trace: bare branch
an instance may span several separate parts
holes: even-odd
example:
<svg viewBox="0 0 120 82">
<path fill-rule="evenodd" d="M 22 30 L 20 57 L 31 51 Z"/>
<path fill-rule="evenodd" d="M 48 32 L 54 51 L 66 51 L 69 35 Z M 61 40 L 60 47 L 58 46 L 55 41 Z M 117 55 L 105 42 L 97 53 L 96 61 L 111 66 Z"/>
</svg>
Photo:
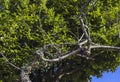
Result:
<svg viewBox="0 0 120 82">
<path fill-rule="evenodd" d="M 83 19 L 81 15 L 79 15 L 79 19 L 82 27 L 83 33 L 84 33 L 87 40 L 87 45 L 88 55 L 92 54 L 91 53 L 91 47 L 90 49 L 91 43 L 90 32 L 88 26 L 84 24 L 84 23 Z"/>
<path fill-rule="evenodd" d="M 72 31 L 68 31 L 78 40 L 79 39 Z"/>
<path fill-rule="evenodd" d="M 95 48 L 102 49 L 109 49 L 120 50 L 120 47 L 107 46 L 97 45 L 99 46 L 91 46 L 91 48 Z"/>
<path fill-rule="evenodd" d="M 85 35 L 85 36 L 88 40 L 89 42 L 90 40 L 90 35 L 89 31 L 88 26 L 84 24 L 84 22 L 81 16 L 79 16 L 80 24 L 81 22 L 82 29 Z"/>
<path fill-rule="evenodd" d="M 21 75 L 20 73 L 21 79 L 21 81 L 24 82 L 32 82 L 29 77 L 30 72 L 31 74 L 32 69 L 36 67 L 37 66 L 37 62 L 40 58 L 40 55 L 36 53 L 38 53 L 37 50 L 34 54 L 35 58 L 34 59 L 29 66 L 29 63 L 27 67 L 22 66 L 24 67 L 21 69 Z"/>
<path fill-rule="evenodd" d="M 88 40 L 84 40 L 86 41 L 81 42 L 78 44 L 80 47 L 88 42 Z"/>
<path fill-rule="evenodd" d="M 58 44 L 47 44 L 43 46 L 43 51 L 44 51 L 48 50 L 46 49 L 50 47 L 54 48 L 54 46 L 58 47 L 68 45 L 74 46 L 78 46 L 77 42 L 76 44 L 72 43 L 68 43 L 70 42 L 66 43 Z"/>
<path fill-rule="evenodd" d="M 79 49 L 78 49 L 72 52 L 60 57 L 52 59 L 47 59 L 44 57 L 44 53 L 43 52 L 39 50 L 40 51 L 37 51 L 40 56 L 41 56 L 42 60 L 46 61 L 47 62 L 55 62 L 60 61 L 70 56 L 78 54 L 81 52 L 81 48 Z"/>
<path fill-rule="evenodd" d="M 28 75 L 24 69 L 22 69 L 21 72 L 20 77 L 21 75 L 21 82 L 31 82 L 30 78 L 29 77 L 29 73 Z"/>
<path fill-rule="evenodd" d="M 6 57 L 7 56 L 3 55 L 4 54 L 0 52 L 0 56 L 1 54 L 4 59 L 5 57 L 5 59 L 8 63 L 10 65 L 15 68 L 19 70 L 20 70 L 22 69 L 16 66 L 10 62 L 9 61 Z"/>
<path fill-rule="evenodd" d="M 84 32 L 80 38 L 79 40 L 78 38 L 78 45 L 82 39 L 84 35 Z"/>
</svg>

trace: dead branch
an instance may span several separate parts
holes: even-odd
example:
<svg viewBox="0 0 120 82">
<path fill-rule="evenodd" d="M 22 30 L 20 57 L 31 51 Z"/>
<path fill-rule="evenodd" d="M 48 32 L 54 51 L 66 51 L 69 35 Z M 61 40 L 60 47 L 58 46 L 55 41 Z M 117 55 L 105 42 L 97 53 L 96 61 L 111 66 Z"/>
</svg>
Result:
<svg viewBox="0 0 120 82">
<path fill-rule="evenodd" d="M 80 15 L 79 18 L 83 32 L 84 33 L 87 40 L 90 41 L 90 33 L 87 25 L 85 25 L 82 17 Z"/>
<path fill-rule="evenodd" d="M 109 49 L 120 50 L 120 47 L 107 46 L 97 45 L 99 46 L 91 46 L 92 50 L 93 48 L 98 49 Z"/>
<path fill-rule="evenodd" d="M 88 50 L 84 48 L 86 46 L 82 46 L 84 47 L 78 48 L 78 49 L 68 53 L 63 56 L 56 58 L 50 59 L 46 59 L 44 56 L 44 52 L 40 51 L 41 50 L 36 51 L 38 55 L 39 54 L 41 58 L 41 59 L 47 62 L 57 62 L 62 60 L 68 57 L 75 55 L 86 58 L 87 59 L 93 60 L 95 59 L 87 55 L 88 53 L 87 52 Z M 91 43 L 92 45 L 90 45 L 90 49 L 111 49 L 120 50 L 120 47 L 106 46 L 102 46 L 97 44 L 97 46 L 94 42 L 94 46 L 92 41 Z M 87 39 L 86 41 L 84 41 L 80 44 L 82 45 L 87 43 Z M 52 46 L 52 45 L 51 44 L 51 46 Z"/>
<path fill-rule="evenodd" d="M 21 75 L 20 73 L 21 79 L 21 81 L 24 82 L 31 82 L 30 77 L 29 79 L 29 75 L 34 68 L 36 68 L 37 64 L 37 62 L 38 62 L 40 58 L 39 54 L 36 53 L 38 53 L 37 50 L 34 54 L 35 58 L 34 59 L 31 63 L 31 64 L 26 67 L 23 66 L 22 70 L 21 68 Z"/>
<path fill-rule="evenodd" d="M 84 40 L 86 41 L 81 42 L 78 44 L 80 47 L 88 42 L 88 40 Z"/>
<path fill-rule="evenodd" d="M 9 61 L 6 57 L 5 54 L 4 56 L 2 52 L 0 52 L 0 56 L 1 54 L 2 56 L 8 63 L 10 65 L 15 68 L 19 70 L 20 70 L 22 69 L 16 66 L 10 62 Z"/>
<path fill-rule="evenodd" d="M 21 81 L 24 82 L 31 82 L 30 77 L 29 79 L 29 75 L 33 69 L 37 67 L 38 64 L 36 63 L 38 62 L 40 58 L 44 61 L 49 62 L 57 62 L 67 58 L 74 55 L 86 58 L 87 59 L 95 60 L 92 57 L 88 56 L 88 53 L 91 53 L 91 49 L 107 49 L 120 50 L 120 47 L 107 46 L 99 45 L 95 43 L 94 44 L 91 40 L 90 33 L 90 31 L 87 24 L 85 22 L 85 18 L 86 18 L 84 14 L 86 13 L 83 13 L 85 8 L 90 5 L 91 0 L 86 0 L 86 1 L 82 8 L 80 13 L 81 13 L 83 14 L 79 14 L 78 18 L 80 22 L 82 29 L 83 33 L 81 37 L 80 36 L 80 40 L 73 32 L 69 31 L 78 41 L 78 43 L 76 44 L 67 43 L 63 44 L 54 44 L 53 42 L 46 32 L 41 28 L 41 31 L 46 34 L 47 37 L 51 44 L 46 45 L 43 47 L 43 51 L 41 50 L 36 50 L 34 55 L 35 57 L 33 61 L 25 67 L 24 66 L 21 68 L 20 68 L 16 66 L 10 62 L 9 61 L 5 55 L 4 56 L 2 52 L 0 52 L 0 56 L 1 54 L 2 56 L 8 63 L 10 65 L 15 68 L 19 70 L 21 70 Z M 67 53 L 57 58 L 55 58 L 49 59 L 45 58 L 45 54 L 43 53 L 47 53 L 48 46 L 49 47 L 55 48 L 60 54 L 62 54 L 60 48 L 57 47 L 61 45 L 74 45 L 78 46 L 79 44 L 79 48 L 75 50 Z M 61 79 L 63 76 L 72 74 L 78 70 L 80 69 L 78 68 L 75 69 L 69 72 L 64 73 L 60 75 L 59 75 L 58 79 Z M 88 12 L 91 11 L 98 0 L 94 0 L 94 1 L 91 8 Z M 82 40 L 84 36 L 85 36 L 85 40 Z"/>
<path fill-rule="evenodd" d="M 82 39 L 84 35 L 84 32 L 80 38 L 79 40 L 78 38 L 78 45 Z"/>
<path fill-rule="evenodd" d="M 0 52 L 0 54 L 8 63 L 10 65 L 15 68 L 19 70 L 21 70 L 21 72 L 20 77 L 21 75 L 21 81 L 24 82 L 31 82 L 30 78 L 29 77 L 30 72 L 31 74 L 31 70 L 35 68 L 37 64 L 35 63 L 39 60 L 40 56 L 39 55 L 35 53 L 34 55 L 35 57 L 33 61 L 32 60 L 31 64 L 24 68 L 23 69 L 24 65 L 22 68 L 20 68 L 16 66 L 10 62 L 9 61 L 5 55 L 4 56 L 2 52 Z"/>
<path fill-rule="evenodd" d="M 31 82 L 30 78 L 29 77 L 29 73 L 26 73 L 25 69 L 22 69 L 21 72 L 20 77 L 21 75 L 21 82 Z"/>
<path fill-rule="evenodd" d="M 43 52 L 39 50 L 40 51 L 37 51 L 40 56 L 42 59 L 43 60 L 47 62 L 55 62 L 60 61 L 70 56 L 78 54 L 81 52 L 81 48 L 79 49 L 78 49 L 72 52 L 60 57 L 52 59 L 47 59 L 44 57 L 44 53 Z"/>
</svg>

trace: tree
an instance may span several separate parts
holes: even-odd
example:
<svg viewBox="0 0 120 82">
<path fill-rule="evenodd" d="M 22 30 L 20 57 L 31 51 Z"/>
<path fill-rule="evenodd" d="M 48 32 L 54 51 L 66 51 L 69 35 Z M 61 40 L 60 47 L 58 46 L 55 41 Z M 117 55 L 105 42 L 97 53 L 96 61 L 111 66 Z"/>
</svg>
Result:
<svg viewBox="0 0 120 82">
<path fill-rule="evenodd" d="M 16 0 L 18 1 L 10 0 L 1 0 L 0 3 L 0 43 L 0 55 L 1 53 L 0 64 L 0 79 L 4 82 L 14 82 L 19 79 L 23 82 L 47 82 L 47 81 L 51 82 L 55 81 L 56 82 L 86 82 L 91 79 L 91 75 L 92 76 L 102 77 L 102 72 L 107 71 L 115 71 L 116 67 L 120 64 L 120 59 L 119 55 L 120 47 L 112 47 L 115 46 L 119 46 L 120 42 L 118 36 L 119 23 L 120 11 L 119 4 L 120 6 L 120 1 L 116 0 L 58 0 Z"/>
</svg>

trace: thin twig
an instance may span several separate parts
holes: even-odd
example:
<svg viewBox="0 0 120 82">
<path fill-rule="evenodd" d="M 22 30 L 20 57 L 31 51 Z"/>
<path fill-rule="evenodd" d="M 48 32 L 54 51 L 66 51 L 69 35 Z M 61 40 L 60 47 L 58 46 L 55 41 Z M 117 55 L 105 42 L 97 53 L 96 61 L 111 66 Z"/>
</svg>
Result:
<svg viewBox="0 0 120 82">
<path fill-rule="evenodd" d="M 82 39 L 84 35 L 84 32 L 78 41 L 78 45 Z"/>
<path fill-rule="evenodd" d="M 73 32 L 69 31 L 77 40 L 79 39 Z"/>
<path fill-rule="evenodd" d="M 82 29 L 85 35 L 85 36 L 88 40 L 89 42 L 90 40 L 90 35 L 89 31 L 88 26 L 84 24 L 84 22 L 81 16 L 79 16 L 80 24 L 81 22 Z"/>
<path fill-rule="evenodd" d="M 97 45 L 99 46 L 91 46 L 92 50 L 93 48 L 98 49 L 109 49 L 120 50 L 120 47 L 107 46 Z"/>
<path fill-rule="evenodd" d="M 4 59 L 5 57 L 5 59 L 8 63 L 10 65 L 15 68 L 19 70 L 20 70 L 22 69 L 16 66 L 10 62 L 9 61 L 6 57 L 7 56 L 3 55 L 4 54 L 0 52 L 0 56 L 1 54 Z"/>
</svg>

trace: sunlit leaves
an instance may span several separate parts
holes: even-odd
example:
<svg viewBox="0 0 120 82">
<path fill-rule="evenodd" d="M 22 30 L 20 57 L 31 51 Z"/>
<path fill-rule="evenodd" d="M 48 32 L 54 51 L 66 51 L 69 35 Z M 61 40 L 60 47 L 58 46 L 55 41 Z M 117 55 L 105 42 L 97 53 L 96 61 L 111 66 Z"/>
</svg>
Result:
<svg viewBox="0 0 120 82">
<path fill-rule="evenodd" d="M 69 43 L 71 45 L 57 46 L 57 48 L 62 52 L 67 52 L 75 50 L 79 46 L 72 46 L 72 44 L 77 44 L 77 41 L 81 36 L 83 32 L 82 32 L 80 23 L 78 19 L 78 15 L 80 12 L 80 7 L 81 9 L 86 1 L 87 0 L 1 0 L 0 3 L 0 48 L 3 53 L 7 56 L 10 61 L 16 65 L 21 67 L 32 60 L 34 56 L 32 56 L 37 47 L 38 48 L 42 49 L 44 45 L 53 44 L 65 44 Z M 78 57 L 73 57 L 73 56 L 65 60 L 58 63 L 58 62 L 53 64 L 44 62 L 40 60 L 40 65 L 35 69 L 41 71 L 36 73 L 37 74 L 41 74 L 44 78 L 50 79 L 47 75 L 53 71 L 54 65 L 58 68 L 57 72 L 55 72 L 59 74 L 62 70 L 64 72 L 69 70 L 70 71 L 76 68 L 77 67 L 79 67 L 79 70 L 72 75 L 69 76 L 62 79 L 63 81 L 67 81 L 67 79 L 71 79 L 76 82 L 82 79 L 85 80 L 90 76 L 92 75 L 101 76 L 102 72 L 111 70 L 114 71 L 116 67 L 119 64 L 120 60 L 118 56 L 117 57 L 118 53 L 110 51 L 98 50 L 93 50 L 95 51 L 91 54 L 93 55 L 97 55 L 95 58 L 98 60 L 91 61 L 84 58 Z M 118 18 L 120 17 L 120 7 L 119 9 L 120 1 L 118 0 L 101 0 L 96 3 L 96 4 L 91 11 L 87 11 L 92 7 L 93 2 L 83 10 L 85 13 L 88 25 L 90 29 L 92 42 L 93 41 L 99 44 L 110 45 L 118 45 L 119 47 L 120 41 L 118 38 L 118 31 L 119 23 L 120 23 Z M 4 79 L 5 81 L 12 78 L 10 77 L 13 75 L 15 76 L 20 75 L 12 68 L 8 68 L 8 64 L 4 61 L 1 61 L 4 59 L 0 59 L 1 63 L 0 67 L 5 68 L 3 73 L 0 69 L 0 73 L 4 74 L 5 71 L 5 73 L 10 73 L 11 75 L 7 75 L 2 78 L 0 75 L 0 78 Z M 57 57 L 61 54 L 55 53 L 56 51 L 55 47 L 50 47 L 48 50 L 53 53 L 48 54 L 46 57 L 48 58 Z M 17 78 L 15 77 L 11 79 L 15 80 Z M 11 82 L 15 82 L 17 81 L 13 81 Z M 12 73 L 11 72 L 12 69 Z"/>
</svg>

